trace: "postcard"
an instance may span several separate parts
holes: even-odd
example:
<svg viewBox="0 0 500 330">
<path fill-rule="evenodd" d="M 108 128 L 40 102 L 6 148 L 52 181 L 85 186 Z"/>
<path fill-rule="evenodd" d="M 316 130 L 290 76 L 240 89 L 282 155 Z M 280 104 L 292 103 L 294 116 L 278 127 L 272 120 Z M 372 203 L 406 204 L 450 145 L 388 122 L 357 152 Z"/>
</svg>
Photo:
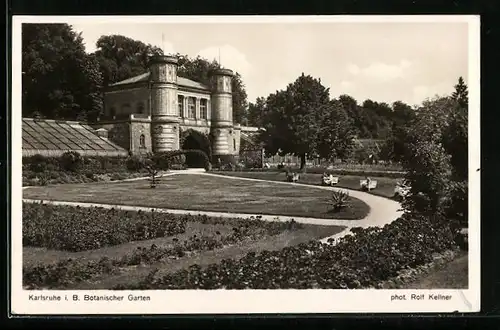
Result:
<svg viewBox="0 0 500 330">
<path fill-rule="evenodd" d="M 478 312 L 480 308 L 480 64 L 479 16 L 413 16 L 14 16 L 12 40 L 12 98 L 11 121 L 12 171 L 10 235 L 11 259 L 10 295 L 12 315 L 316 313 L 363 313 Z"/>
</svg>

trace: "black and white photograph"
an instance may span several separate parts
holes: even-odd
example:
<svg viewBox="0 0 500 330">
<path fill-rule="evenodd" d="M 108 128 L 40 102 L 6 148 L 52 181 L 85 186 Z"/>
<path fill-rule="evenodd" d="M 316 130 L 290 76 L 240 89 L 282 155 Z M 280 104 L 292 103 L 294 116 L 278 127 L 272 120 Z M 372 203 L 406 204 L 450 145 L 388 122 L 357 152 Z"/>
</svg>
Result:
<svg viewBox="0 0 500 330">
<path fill-rule="evenodd" d="M 479 17 L 472 16 L 253 16 L 14 16 L 12 59 L 12 264 L 12 312 L 24 314 L 94 314 L 127 313 L 158 314 L 206 313 L 475 312 L 480 309 L 479 122 Z"/>
</svg>

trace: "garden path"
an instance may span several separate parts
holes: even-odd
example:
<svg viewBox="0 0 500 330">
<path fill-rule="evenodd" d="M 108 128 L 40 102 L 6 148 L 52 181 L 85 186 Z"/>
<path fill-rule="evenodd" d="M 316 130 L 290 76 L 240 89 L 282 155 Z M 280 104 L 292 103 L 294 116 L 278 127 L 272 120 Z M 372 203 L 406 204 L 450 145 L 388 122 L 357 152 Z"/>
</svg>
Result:
<svg viewBox="0 0 500 330">
<path fill-rule="evenodd" d="M 348 191 L 350 196 L 357 198 L 363 201 L 370 207 L 370 211 L 366 217 L 360 220 L 347 220 L 325 219 L 291 216 L 259 215 L 263 220 L 270 221 L 289 221 L 293 219 L 299 223 L 310 224 L 324 225 L 345 226 L 345 230 L 333 236 L 321 239 L 321 242 L 326 242 L 330 239 L 337 239 L 350 233 L 350 229 L 354 227 L 370 227 L 374 226 L 381 227 L 397 219 L 402 214 L 401 207 L 399 203 L 390 199 L 355 190 L 325 186 L 307 185 L 314 188 L 335 191 L 341 190 Z M 130 206 L 95 203 L 72 202 L 58 201 L 44 201 L 44 203 L 58 205 L 69 205 L 85 207 L 119 208 L 125 210 L 136 211 L 140 210 L 147 211 L 165 212 L 175 214 L 201 214 L 213 217 L 244 218 L 248 218 L 256 215 L 237 213 L 202 211 L 172 209 Z M 267 182 L 269 180 L 226 176 L 205 172 L 201 170 L 189 171 L 172 171 L 165 176 L 180 174 L 181 175 L 204 175 L 220 177 L 227 179 L 257 181 L 263 181 Z M 269 181 L 277 184 L 300 185 L 296 183 Z M 24 202 L 40 202 L 40 200 L 27 199 L 23 199 Z M 139 180 L 145 178 L 135 178 L 131 180 Z"/>
</svg>

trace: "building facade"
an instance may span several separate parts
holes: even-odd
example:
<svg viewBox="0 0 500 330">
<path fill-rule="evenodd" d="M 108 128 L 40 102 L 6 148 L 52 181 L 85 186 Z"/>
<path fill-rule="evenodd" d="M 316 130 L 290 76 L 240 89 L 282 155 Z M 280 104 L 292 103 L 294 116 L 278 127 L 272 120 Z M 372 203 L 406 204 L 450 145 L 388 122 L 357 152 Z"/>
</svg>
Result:
<svg viewBox="0 0 500 330">
<path fill-rule="evenodd" d="M 210 142 L 212 156 L 238 155 L 242 128 L 233 122 L 231 81 L 233 74 L 231 70 L 219 69 L 212 73 L 213 88 L 177 75 L 178 66 L 176 57 L 168 56 L 153 56 L 150 60 L 149 71 L 138 76 L 110 85 L 104 93 L 104 118 L 95 123 L 94 127 L 116 144 L 128 150 L 132 154 L 139 154 L 184 149 L 183 142 L 184 137 L 194 132 L 206 136 Z"/>
</svg>

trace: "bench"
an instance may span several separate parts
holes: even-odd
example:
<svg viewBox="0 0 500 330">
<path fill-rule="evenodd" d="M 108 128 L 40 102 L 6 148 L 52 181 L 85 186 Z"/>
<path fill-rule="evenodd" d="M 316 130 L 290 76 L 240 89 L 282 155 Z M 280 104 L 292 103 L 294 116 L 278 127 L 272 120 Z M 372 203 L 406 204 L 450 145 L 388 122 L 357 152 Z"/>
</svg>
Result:
<svg viewBox="0 0 500 330">
<path fill-rule="evenodd" d="M 328 185 L 332 186 L 338 184 L 339 180 L 339 177 L 334 177 L 334 176 L 330 174 L 330 175 L 322 177 L 322 185 Z"/>
<path fill-rule="evenodd" d="M 288 183 L 289 182 L 298 182 L 298 181 L 300 177 L 300 175 L 296 173 L 286 173 Z"/>
<path fill-rule="evenodd" d="M 367 179 L 364 179 L 360 180 L 360 188 L 363 190 L 367 190 L 369 191 L 376 188 L 377 186 L 377 181 L 375 180 L 370 180 L 368 185 L 368 181 Z"/>
</svg>

